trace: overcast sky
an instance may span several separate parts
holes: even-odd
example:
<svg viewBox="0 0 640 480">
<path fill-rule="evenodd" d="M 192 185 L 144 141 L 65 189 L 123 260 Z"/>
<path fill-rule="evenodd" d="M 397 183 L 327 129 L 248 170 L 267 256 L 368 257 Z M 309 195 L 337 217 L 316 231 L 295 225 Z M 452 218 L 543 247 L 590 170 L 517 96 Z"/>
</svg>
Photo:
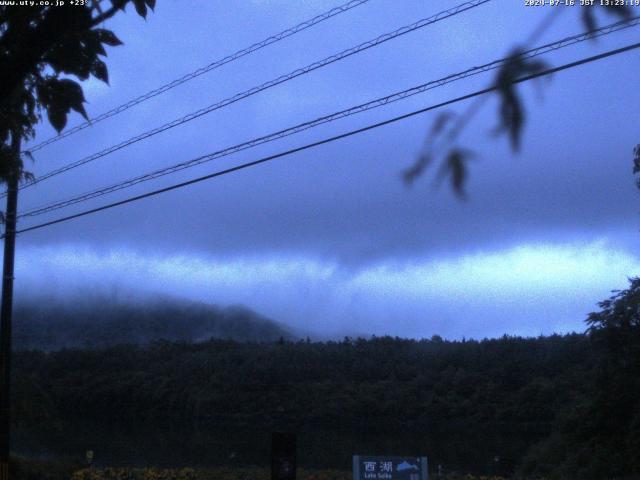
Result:
<svg viewBox="0 0 640 480">
<path fill-rule="evenodd" d="M 636 122 L 640 96 L 636 85 L 640 53 L 636 51 L 557 74 L 551 80 L 521 87 L 527 107 L 527 120 L 521 152 L 515 156 L 505 138 L 493 135 L 498 105 L 492 97 L 461 136 L 460 144 L 479 153 L 471 165 L 467 202 L 458 200 L 448 187 L 433 188 L 433 176 L 427 174 L 407 189 L 399 174 L 415 160 L 436 113 L 430 113 L 249 169 L 90 216 L 20 235 L 17 244 L 16 294 L 23 298 L 43 289 L 65 296 L 86 287 L 127 292 L 160 292 L 223 305 L 239 303 L 296 327 L 322 332 L 482 338 L 507 334 L 533 335 L 584 330 L 584 318 L 613 289 L 626 287 L 628 277 L 640 274 L 638 193 L 631 174 L 633 146 L 640 141 Z M 21 192 L 21 211 L 211 152 L 505 56 L 513 46 L 525 40 L 551 8 L 524 7 L 524 1 L 496 0 L 288 82 Z M 130 11 L 107 24 L 126 44 L 109 50 L 110 87 L 93 80 L 84 84 L 90 117 L 342 3 L 338 1 L 242 0 L 227 1 L 161 0 L 145 22 Z M 363 5 L 205 75 L 37 152 L 33 172 L 41 174 L 334 53 L 461 3 L 447 0 L 372 0 Z M 488 73 L 222 159 L 22 223 L 23 227 L 188 179 L 405 113 L 484 87 L 494 78 Z M 637 28 L 553 53 L 544 59 L 553 66 L 638 41 Z M 537 43 L 542 44 L 582 31 L 578 8 L 566 7 Z M 36 133 L 39 141 L 54 133 L 46 122 Z M 468 104 L 458 104 L 453 111 L 464 112 Z M 69 127 L 82 122 L 73 115 Z M 601 25 L 615 18 L 600 16 Z"/>
</svg>

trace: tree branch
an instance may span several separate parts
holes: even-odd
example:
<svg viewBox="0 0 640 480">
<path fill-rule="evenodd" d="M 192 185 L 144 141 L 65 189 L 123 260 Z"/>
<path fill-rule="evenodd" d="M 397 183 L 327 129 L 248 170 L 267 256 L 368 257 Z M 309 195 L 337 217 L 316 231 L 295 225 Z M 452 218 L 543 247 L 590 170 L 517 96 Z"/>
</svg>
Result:
<svg viewBox="0 0 640 480">
<path fill-rule="evenodd" d="M 91 24 L 91 28 L 114 16 L 117 12 L 119 10 L 123 9 L 130 0 L 115 0 L 110 8 L 104 12 L 99 14 L 97 17 L 93 18 Z"/>
</svg>

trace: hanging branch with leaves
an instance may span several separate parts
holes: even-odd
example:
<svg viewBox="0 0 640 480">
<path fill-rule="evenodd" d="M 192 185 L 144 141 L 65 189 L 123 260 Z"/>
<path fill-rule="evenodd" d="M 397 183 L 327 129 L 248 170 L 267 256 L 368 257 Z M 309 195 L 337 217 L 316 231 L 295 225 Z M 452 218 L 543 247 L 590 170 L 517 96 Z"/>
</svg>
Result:
<svg viewBox="0 0 640 480">
<path fill-rule="evenodd" d="M 102 58 L 107 56 L 105 46 L 117 46 L 123 44 L 113 32 L 98 26 L 132 3 L 137 13 L 146 18 L 148 10 L 155 8 L 155 0 L 110 0 L 110 8 L 103 8 L 106 2 L 99 0 L 90 0 L 84 4 L 68 8 L 40 5 L 23 8 L 0 6 L 0 113 L 0 181 L 4 181 L 11 172 L 20 171 L 21 180 L 25 178 L 22 161 L 11 157 L 8 143 L 13 134 L 17 134 L 23 139 L 33 138 L 35 125 L 40 121 L 44 111 L 52 126 L 59 132 L 65 128 L 69 113 L 73 110 L 88 119 L 84 106 L 85 98 L 80 83 L 71 77 L 83 82 L 92 76 L 108 84 L 108 69 Z"/>
<path fill-rule="evenodd" d="M 468 177 L 468 162 L 478 155 L 470 150 L 460 147 L 456 142 L 466 126 L 477 112 L 482 101 L 473 104 L 465 116 L 451 111 L 446 111 L 435 118 L 425 140 L 422 151 L 414 163 L 401 174 L 407 184 L 413 184 L 433 163 L 440 162 L 440 167 L 436 174 L 436 184 L 448 178 L 452 189 L 457 196 L 462 199 L 466 198 L 465 187 Z M 549 67 L 545 62 L 533 59 L 525 59 L 522 55 L 524 48 L 519 47 L 514 49 L 506 61 L 498 71 L 492 85 L 498 98 L 498 123 L 492 134 L 508 134 L 512 151 L 516 153 L 520 150 L 523 130 L 526 123 L 526 113 L 522 99 L 518 92 L 516 80 L 525 76 L 539 73 Z M 588 33 L 597 29 L 596 13 L 599 9 L 627 20 L 633 15 L 629 6 L 595 5 L 588 7 L 582 7 L 582 22 Z M 640 144 L 636 149 L 635 173 L 640 172 Z M 533 37 L 537 37 L 545 25 L 537 27 Z M 530 37 L 529 44 L 534 40 Z"/>
</svg>

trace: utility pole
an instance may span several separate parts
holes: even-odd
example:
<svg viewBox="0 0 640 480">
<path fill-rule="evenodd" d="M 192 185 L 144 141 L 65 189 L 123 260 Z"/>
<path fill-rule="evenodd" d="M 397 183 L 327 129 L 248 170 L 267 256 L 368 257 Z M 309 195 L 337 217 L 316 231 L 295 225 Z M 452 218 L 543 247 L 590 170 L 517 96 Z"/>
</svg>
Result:
<svg viewBox="0 0 640 480">
<path fill-rule="evenodd" d="M 15 244 L 19 172 L 20 166 L 19 158 L 20 152 L 20 134 L 13 130 L 12 135 L 10 172 L 7 179 L 7 198 L 5 222 L 2 293 L 0 308 L 0 480 L 9 480 L 10 434 L 10 386 L 11 380 L 12 324 L 13 291 Z"/>
</svg>

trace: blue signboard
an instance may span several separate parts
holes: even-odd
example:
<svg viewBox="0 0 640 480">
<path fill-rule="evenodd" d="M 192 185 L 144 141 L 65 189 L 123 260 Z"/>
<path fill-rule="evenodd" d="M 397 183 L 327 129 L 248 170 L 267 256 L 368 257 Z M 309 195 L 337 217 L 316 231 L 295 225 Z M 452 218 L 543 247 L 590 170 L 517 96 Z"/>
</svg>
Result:
<svg viewBox="0 0 640 480">
<path fill-rule="evenodd" d="M 354 455 L 353 460 L 353 480 L 428 480 L 427 457 L 390 457 Z"/>
</svg>

